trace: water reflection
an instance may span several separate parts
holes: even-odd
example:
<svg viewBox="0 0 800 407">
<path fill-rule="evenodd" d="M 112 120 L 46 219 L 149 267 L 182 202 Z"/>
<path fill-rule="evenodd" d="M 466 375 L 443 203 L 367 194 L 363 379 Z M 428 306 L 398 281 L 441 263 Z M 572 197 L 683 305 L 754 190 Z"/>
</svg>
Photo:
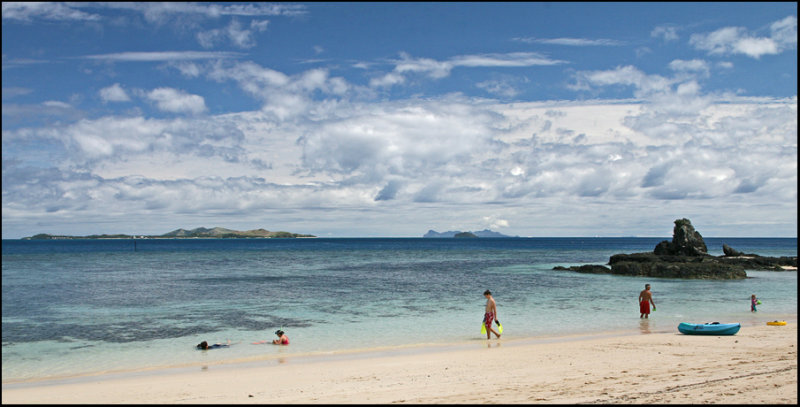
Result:
<svg viewBox="0 0 800 407">
<path fill-rule="evenodd" d="M 651 334 L 650 321 L 649 319 L 640 319 L 639 327 L 642 334 Z"/>
</svg>

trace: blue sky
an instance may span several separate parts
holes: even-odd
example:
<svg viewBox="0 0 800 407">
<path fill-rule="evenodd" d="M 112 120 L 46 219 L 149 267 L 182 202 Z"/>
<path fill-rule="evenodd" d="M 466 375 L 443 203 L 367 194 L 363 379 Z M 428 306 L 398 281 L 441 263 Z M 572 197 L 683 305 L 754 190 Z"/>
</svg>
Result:
<svg viewBox="0 0 800 407">
<path fill-rule="evenodd" d="M 791 3 L 5 3 L 2 10 L 2 238 L 18 238 L 40 233 L 85 235 L 99 233 L 160 234 L 182 227 L 265 228 L 334 237 L 364 236 L 417 237 L 429 230 L 491 230 L 518 236 L 670 236 L 674 219 L 688 217 L 704 236 L 797 236 L 797 5 Z"/>
</svg>

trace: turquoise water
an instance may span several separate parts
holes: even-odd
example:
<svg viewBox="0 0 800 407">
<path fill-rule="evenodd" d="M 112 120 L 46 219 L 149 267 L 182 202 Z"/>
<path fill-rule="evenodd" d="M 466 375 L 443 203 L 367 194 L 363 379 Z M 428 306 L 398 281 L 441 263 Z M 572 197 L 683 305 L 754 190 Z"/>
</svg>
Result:
<svg viewBox="0 0 800 407">
<path fill-rule="evenodd" d="M 498 316 L 505 328 L 504 340 L 608 331 L 672 332 L 679 322 L 740 322 L 753 325 L 797 315 L 797 272 L 748 272 L 749 279 L 732 281 L 658 279 L 585 274 L 551 270 L 556 265 L 605 264 L 612 254 L 651 251 L 662 238 L 419 239 L 289 239 L 33 241 L 3 240 L 2 285 L 2 364 L 3 382 L 159 367 L 188 366 L 232 360 L 256 360 L 363 349 L 426 344 L 483 343 L 480 327 L 485 302 L 483 290 L 491 289 L 498 304 Z M 743 252 L 771 256 L 797 256 L 797 239 L 705 238 L 711 254 L 720 255 L 723 242 Z M 650 282 L 658 308 L 647 322 L 639 321 L 637 295 Z M 293 343 L 288 347 L 250 344 L 259 340 L 272 340 L 277 328 L 283 328 Z M 223 342 L 230 339 L 233 347 L 203 352 L 193 349 L 199 341 Z M 755 315 L 749 311 L 749 295 L 756 294 L 763 303 Z"/>
</svg>

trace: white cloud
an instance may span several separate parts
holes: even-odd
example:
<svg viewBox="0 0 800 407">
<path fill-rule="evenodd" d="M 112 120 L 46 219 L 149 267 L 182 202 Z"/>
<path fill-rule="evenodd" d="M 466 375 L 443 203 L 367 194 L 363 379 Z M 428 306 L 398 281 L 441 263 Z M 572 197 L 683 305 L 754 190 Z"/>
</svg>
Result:
<svg viewBox="0 0 800 407">
<path fill-rule="evenodd" d="M 237 58 L 243 55 L 235 52 L 213 52 L 191 51 L 163 51 L 161 52 L 128 52 L 92 55 L 83 56 L 81 58 L 93 60 L 100 60 L 114 62 L 149 62 L 172 61 L 203 60 L 210 59 L 224 59 Z"/>
<path fill-rule="evenodd" d="M 703 60 L 696 59 L 690 60 L 683 60 L 677 59 L 670 62 L 669 67 L 671 70 L 679 72 L 695 72 L 700 74 L 704 77 L 708 77 L 710 70 L 707 62 Z"/>
<path fill-rule="evenodd" d="M 73 107 L 69 104 L 64 102 L 58 101 L 46 101 L 42 103 L 43 106 L 50 107 L 65 109 L 69 109 Z"/>
<path fill-rule="evenodd" d="M 340 77 L 330 77 L 327 69 L 313 69 L 290 76 L 278 71 L 263 67 L 252 62 L 236 63 L 226 63 L 222 61 L 217 61 L 208 66 L 206 71 L 209 78 L 219 81 L 233 80 L 246 92 L 263 102 L 262 110 L 273 114 L 284 119 L 306 112 L 312 104 L 311 95 L 318 91 L 327 96 L 342 96 L 351 91 L 353 87 Z"/>
<path fill-rule="evenodd" d="M 101 15 L 82 11 L 83 10 L 95 10 L 112 9 L 140 13 L 149 22 L 164 24 L 176 15 L 189 16 L 196 16 L 202 18 L 218 18 L 222 16 L 256 17 L 265 16 L 293 16 L 304 15 L 307 11 L 305 5 L 297 4 L 270 4 L 266 3 L 246 4 L 226 4 L 183 2 L 142 2 L 138 3 L 118 2 L 100 3 L 86 2 L 82 3 L 40 2 L 2 2 L 2 19 L 29 21 L 36 19 L 63 21 L 96 21 L 102 19 Z"/>
<path fill-rule="evenodd" d="M 771 37 L 782 49 L 792 49 L 797 47 L 797 20 L 796 16 L 789 16 L 779 21 L 775 22 L 770 25 Z"/>
<path fill-rule="evenodd" d="M 723 69 L 733 69 L 734 66 L 732 62 L 726 61 L 721 61 L 717 63 L 716 66 Z"/>
<path fill-rule="evenodd" d="M 294 16 L 306 14 L 306 6 L 299 4 L 283 4 L 279 3 L 271 4 L 266 3 L 244 4 L 230 4 L 179 2 L 146 2 L 144 3 L 116 3 L 104 4 L 103 7 L 129 10 L 141 12 L 150 22 L 163 22 L 175 15 L 194 15 L 211 18 L 217 18 L 221 16 L 255 17 L 264 16 Z"/>
<path fill-rule="evenodd" d="M 175 113 L 187 113 L 198 114 L 204 112 L 206 109 L 204 98 L 198 95 L 189 94 L 183 91 L 171 88 L 158 88 L 147 93 L 147 98 L 156 103 L 157 107 L 163 111 Z"/>
<path fill-rule="evenodd" d="M 17 87 L 2 87 L 2 99 L 8 99 L 13 98 L 31 93 L 33 91 L 29 88 Z"/>
<path fill-rule="evenodd" d="M 170 62 L 169 65 L 175 68 L 183 75 L 190 78 L 195 78 L 201 75 L 201 68 L 197 64 L 193 62 L 188 62 L 180 61 L 178 62 Z"/>
<path fill-rule="evenodd" d="M 544 38 L 522 37 L 513 38 L 514 41 L 528 43 L 573 46 L 620 46 L 625 45 L 625 42 L 609 39 L 597 39 L 575 38 L 569 38 L 565 37 L 561 38 Z"/>
<path fill-rule="evenodd" d="M 678 33 L 678 28 L 674 26 L 668 25 L 663 25 L 657 26 L 651 31 L 651 37 L 659 38 L 663 38 L 667 42 L 671 41 L 675 41 L 679 39 Z"/>
<path fill-rule="evenodd" d="M 245 49 L 254 47 L 256 44 L 254 37 L 255 33 L 265 31 L 269 22 L 268 20 L 258 21 L 251 21 L 249 28 L 243 28 L 240 22 L 234 18 L 226 28 L 222 29 L 215 29 L 203 32 L 199 32 L 197 35 L 198 42 L 205 48 L 210 48 L 226 40 L 236 47 Z"/>
<path fill-rule="evenodd" d="M 509 221 L 504 219 L 500 219 L 493 215 L 491 216 L 485 216 L 481 219 L 486 228 L 493 230 L 504 228 L 508 228 L 510 225 Z"/>
<path fill-rule="evenodd" d="M 565 63 L 565 61 L 551 59 L 540 54 L 532 52 L 514 52 L 502 54 L 496 53 L 458 56 L 451 58 L 450 63 L 453 66 L 476 67 L 516 67 L 545 66 L 556 65 Z"/>
<path fill-rule="evenodd" d="M 95 21 L 101 19 L 100 15 L 87 13 L 73 8 L 74 4 L 70 4 L 57 2 L 2 2 L 2 20 L 13 20 L 30 21 L 34 19 L 39 19 L 59 21 Z"/>
<path fill-rule="evenodd" d="M 764 55 L 771 55 L 778 54 L 788 49 L 796 48 L 797 40 L 797 22 L 796 17 L 790 16 L 771 24 L 769 37 L 751 35 L 744 27 L 725 27 L 707 34 L 692 34 L 689 43 L 697 49 L 706 51 L 711 55 L 723 55 L 742 54 L 757 59 Z"/>
<path fill-rule="evenodd" d="M 381 77 L 371 79 L 369 83 L 371 87 L 390 87 L 396 85 L 401 84 L 405 81 L 405 77 L 399 73 L 391 72 L 386 74 Z"/>
<path fill-rule="evenodd" d="M 116 82 L 114 85 L 104 88 L 99 91 L 99 95 L 101 99 L 104 103 L 109 102 L 125 102 L 130 101 L 130 98 L 123 88 Z"/>
<path fill-rule="evenodd" d="M 668 94 L 703 101 L 693 115 L 659 110 L 659 101 L 544 102 L 504 104 L 459 97 L 374 103 L 340 103 L 312 102 L 292 120 L 282 120 L 266 112 L 247 112 L 189 120 L 106 117 L 48 129 L 4 131 L 3 145 L 33 138 L 61 144 L 72 151 L 71 160 L 45 172 L 4 160 L 4 226 L 23 220 L 50 222 L 63 215 L 96 219 L 160 219 L 161 213 L 171 213 L 170 224 L 190 221 L 192 216 L 260 218 L 269 213 L 286 217 L 303 208 L 316 208 L 315 222 L 294 224 L 293 231 L 308 225 L 314 234 L 334 220 L 351 219 L 358 224 L 352 213 L 370 217 L 369 230 L 390 226 L 387 220 L 408 217 L 417 220 L 396 230 L 416 236 L 442 222 L 461 223 L 472 218 L 481 227 L 512 229 L 508 233 L 529 235 L 544 227 L 550 235 L 567 234 L 558 225 L 595 212 L 644 220 L 670 200 L 666 223 L 689 211 L 724 222 L 747 218 L 747 205 L 766 206 L 782 220 L 796 212 L 797 152 L 796 100 L 755 100 L 731 97 L 717 103 L 707 100 L 695 83 L 688 81 L 673 86 Z M 319 74 L 310 73 L 305 78 L 286 76 L 296 89 L 323 84 Z M 721 214 L 717 209 L 723 201 L 727 210 Z M 741 211 L 729 202 L 741 202 Z M 349 233 L 369 233 L 366 228 Z"/>
<path fill-rule="evenodd" d="M 452 70 L 457 67 L 521 67 L 557 65 L 566 63 L 566 61 L 551 59 L 538 53 L 530 52 L 498 53 L 464 55 L 456 56 L 444 61 L 440 61 L 429 58 L 414 58 L 405 52 L 400 54 L 401 59 L 396 61 L 394 70 L 381 77 L 372 79 L 370 83 L 370 87 L 387 87 L 405 82 L 405 75 L 412 73 L 423 74 L 433 79 L 439 79 L 449 76 Z"/>
<path fill-rule="evenodd" d="M 482 89 L 491 94 L 506 98 L 513 98 L 521 93 L 521 88 L 525 87 L 531 81 L 526 77 L 520 77 L 508 75 L 493 75 L 492 79 L 476 83 L 476 87 Z"/>
</svg>

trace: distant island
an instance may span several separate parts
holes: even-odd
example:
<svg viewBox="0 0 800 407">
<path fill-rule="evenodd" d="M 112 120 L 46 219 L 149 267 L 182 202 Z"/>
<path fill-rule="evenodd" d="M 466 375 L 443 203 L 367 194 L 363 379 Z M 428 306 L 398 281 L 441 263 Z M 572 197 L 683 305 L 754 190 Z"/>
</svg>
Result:
<svg viewBox="0 0 800 407">
<path fill-rule="evenodd" d="M 433 230 L 429 230 L 428 232 L 423 235 L 423 238 L 502 238 L 513 237 L 486 229 L 482 231 L 471 232 L 453 231 L 449 231 L 440 233 Z"/>
<path fill-rule="evenodd" d="M 23 238 L 23 240 L 61 240 L 84 239 L 159 239 L 182 238 L 214 238 L 218 239 L 231 238 L 314 238 L 314 235 L 293 233 L 282 231 L 270 231 L 263 229 L 257 229 L 245 231 L 240 231 L 217 227 L 209 229 L 209 228 L 200 227 L 195 229 L 187 230 L 181 228 L 161 235 L 140 235 L 108 234 L 80 236 L 41 234 Z"/>
</svg>

